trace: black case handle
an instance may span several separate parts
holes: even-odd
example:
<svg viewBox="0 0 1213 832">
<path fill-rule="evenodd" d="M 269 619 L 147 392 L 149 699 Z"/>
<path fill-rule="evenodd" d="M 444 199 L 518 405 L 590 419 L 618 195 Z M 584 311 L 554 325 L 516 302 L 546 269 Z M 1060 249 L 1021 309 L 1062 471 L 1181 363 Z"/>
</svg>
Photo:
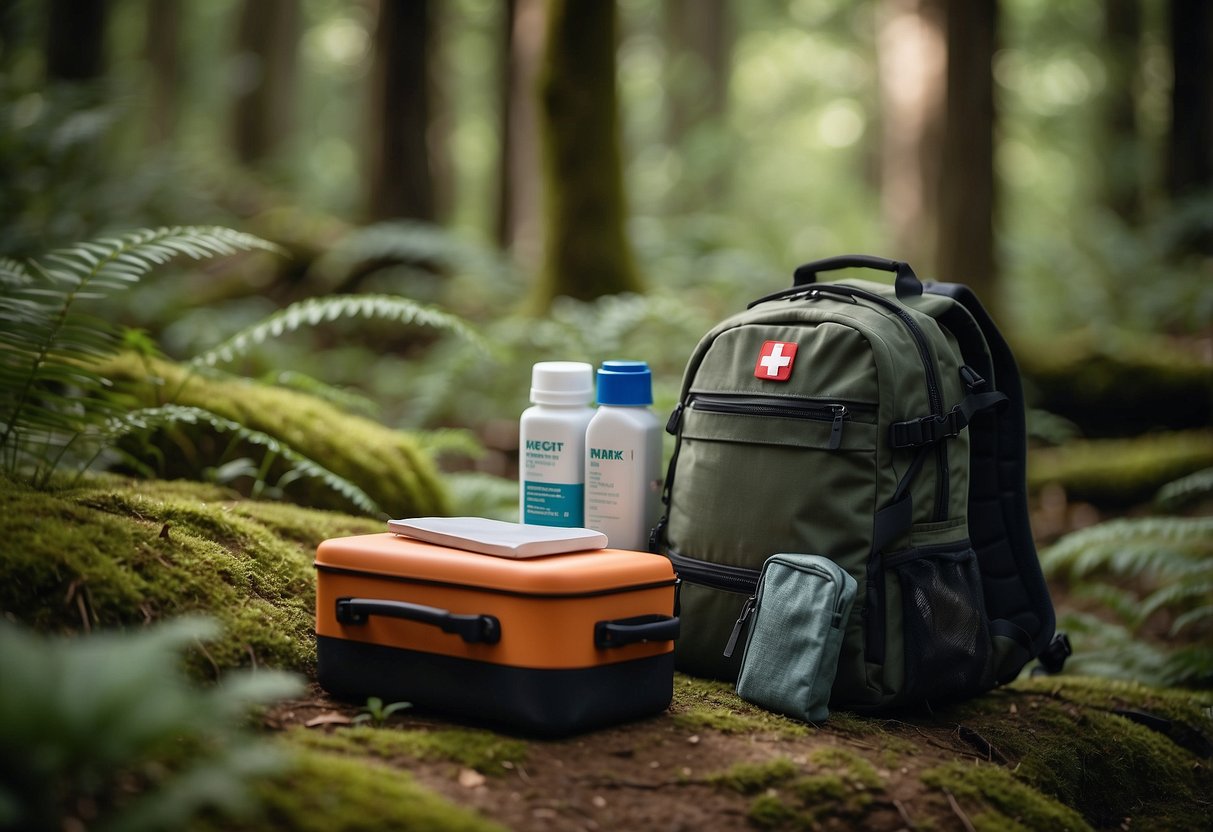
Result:
<svg viewBox="0 0 1213 832">
<path fill-rule="evenodd" d="M 397 601 L 343 597 L 336 600 L 336 619 L 342 625 L 364 625 L 371 615 L 376 615 L 407 620 L 434 626 L 445 632 L 459 635 L 465 642 L 474 643 L 496 644 L 501 638 L 501 629 L 499 621 L 495 616 L 484 614 L 455 614 L 443 609 Z"/>
<path fill-rule="evenodd" d="M 867 255 L 842 255 L 809 262 L 796 268 L 794 272 L 793 283 L 795 287 L 810 285 L 816 282 L 818 272 L 830 271 L 847 268 L 867 268 L 895 273 L 895 286 L 897 298 L 902 299 L 919 296 L 923 293 L 923 285 L 908 263 Z"/>
<path fill-rule="evenodd" d="M 610 621 L 600 621 L 595 624 L 594 633 L 595 646 L 599 649 L 607 649 L 645 641 L 670 641 L 678 638 L 680 631 L 680 619 L 676 616 L 669 616 L 654 614 Z"/>
</svg>

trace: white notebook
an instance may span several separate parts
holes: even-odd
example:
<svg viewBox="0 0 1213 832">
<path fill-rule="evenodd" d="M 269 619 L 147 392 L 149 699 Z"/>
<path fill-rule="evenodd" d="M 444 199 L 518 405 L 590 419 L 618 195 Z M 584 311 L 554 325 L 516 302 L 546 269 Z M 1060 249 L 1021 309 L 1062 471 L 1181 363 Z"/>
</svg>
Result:
<svg viewBox="0 0 1213 832">
<path fill-rule="evenodd" d="M 606 534 L 586 528 L 571 528 L 513 523 L 477 517 L 423 517 L 388 521 L 389 530 L 399 535 L 473 552 L 509 558 L 525 558 L 606 548 L 608 541 Z"/>
</svg>

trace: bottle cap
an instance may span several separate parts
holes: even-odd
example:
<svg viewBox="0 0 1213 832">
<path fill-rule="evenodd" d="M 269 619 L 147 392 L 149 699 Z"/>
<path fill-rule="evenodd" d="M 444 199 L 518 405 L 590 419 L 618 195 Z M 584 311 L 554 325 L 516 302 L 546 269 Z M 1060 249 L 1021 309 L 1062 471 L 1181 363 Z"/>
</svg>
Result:
<svg viewBox="0 0 1213 832">
<path fill-rule="evenodd" d="M 530 400 L 536 404 L 567 405 L 589 404 L 593 396 L 593 368 L 589 363 L 561 361 L 552 361 L 533 364 Z"/>
<path fill-rule="evenodd" d="M 645 361 L 605 361 L 597 373 L 597 400 L 600 405 L 631 406 L 643 406 L 652 404 L 651 370 Z"/>
</svg>

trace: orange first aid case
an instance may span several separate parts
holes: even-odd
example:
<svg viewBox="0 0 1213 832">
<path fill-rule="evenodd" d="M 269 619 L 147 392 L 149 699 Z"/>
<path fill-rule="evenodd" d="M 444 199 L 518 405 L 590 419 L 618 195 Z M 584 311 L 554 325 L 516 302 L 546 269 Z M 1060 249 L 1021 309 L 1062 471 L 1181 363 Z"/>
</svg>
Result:
<svg viewBox="0 0 1213 832">
<path fill-rule="evenodd" d="M 386 533 L 327 539 L 316 550 L 318 683 L 335 696 L 354 700 L 373 696 L 546 735 L 566 734 L 663 711 L 672 700 L 673 647 L 680 623 L 675 613 L 676 579 L 669 561 L 660 555 L 608 549 L 524 559 L 493 557 Z"/>
</svg>

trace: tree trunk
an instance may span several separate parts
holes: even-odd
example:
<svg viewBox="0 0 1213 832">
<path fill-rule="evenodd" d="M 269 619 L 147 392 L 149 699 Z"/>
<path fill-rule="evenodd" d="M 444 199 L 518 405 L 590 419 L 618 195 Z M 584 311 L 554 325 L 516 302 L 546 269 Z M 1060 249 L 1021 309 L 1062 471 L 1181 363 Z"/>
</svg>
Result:
<svg viewBox="0 0 1213 832">
<path fill-rule="evenodd" d="M 381 0 L 375 35 L 368 181 L 369 187 L 368 211 L 371 219 L 407 218 L 431 222 L 437 217 L 434 180 L 427 132 L 430 128 L 432 104 L 428 67 L 431 50 L 431 7 L 428 0 Z"/>
<path fill-rule="evenodd" d="M 299 0 L 245 0 L 240 17 L 237 39 L 238 71 L 234 118 L 233 146 L 238 160 L 247 165 L 264 161 L 275 152 L 290 133 L 295 89 L 296 55 L 301 23 Z"/>
<path fill-rule="evenodd" d="M 104 72 L 104 42 L 107 7 L 107 0 L 50 0 L 47 5 L 46 75 L 49 80 L 74 82 L 89 81 L 99 78 Z"/>
<path fill-rule="evenodd" d="M 501 246 L 512 251 L 516 260 L 525 267 L 537 267 L 541 261 L 543 246 L 542 234 L 541 175 L 539 158 L 537 82 L 542 55 L 545 21 L 544 0 L 507 0 L 508 14 L 504 32 L 501 103 L 499 186 L 497 237 Z"/>
<path fill-rule="evenodd" d="M 169 143 L 175 135 L 178 112 L 177 102 L 181 80 L 180 41 L 180 27 L 182 16 L 181 0 L 149 0 L 147 7 L 145 44 L 144 51 L 152 86 L 148 127 L 148 140 L 152 145 Z"/>
<path fill-rule="evenodd" d="M 575 0 L 551 0 L 543 67 L 541 76 L 542 158 L 545 188 L 545 261 L 536 296 L 537 305 L 545 310 L 553 298 L 563 295 L 584 299 L 642 289 L 624 229 L 625 211 L 615 70 L 617 16 L 614 2 L 579 2 Z"/>
<path fill-rule="evenodd" d="M 1176 199 L 1198 192 L 1213 189 L 1213 4 L 1206 0 L 1170 0 L 1170 17 L 1173 75 L 1171 128 L 1168 149 L 1167 184 L 1169 194 Z"/>
<path fill-rule="evenodd" d="M 1135 224 L 1141 218 L 1143 170 L 1141 155 L 1142 142 L 1137 118 L 1135 89 L 1142 31 L 1142 13 L 1140 0 L 1105 0 L 1105 10 L 1103 55 L 1107 81 L 1102 99 L 1104 175 L 1101 179 L 1102 201 L 1126 223 Z"/>
<path fill-rule="evenodd" d="M 993 140 L 995 116 L 992 64 L 996 40 L 997 0 L 946 0 L 947 53 L 945 131 L 943 136 L 939 202 L 937 265 L 939 279 L 963 282 L 970 285 L 988 308 L 997 308 L 993 231 L 996 198 L 993 162 Z"/>
<path fill-rule="evenodd" d="M 664 5 L 666 40 L 668 47 L 665 90 L 668 103 L 666 134 L 669 145 L 685 155 L 704 142 L 722 142 L 724 137 L 711 135 L 721 124 L 727 106 L 732 37 L 732 24 L 727 4 L 722 0 L 666 0 Z M 703 210 L 719 202 L 725 191 L 730 167 L 726 149 L 714 154 L 696 153 L 697 164 L 685 166 L 669 210 Z"/>
<path fill-rule="evenodd" d="M 945 21 L 942 0 L 887 0 L 882 4 L 878 35 L 878 74 L 881 98 L 882 139 L 881 156 L 881 186 L 882 212 L 894 244 L 892 256 L 909 261 L 927 274 L 935 273 L 938 214 L 938 185 L 941 167 L 946 63 Z"/>
</svg>

